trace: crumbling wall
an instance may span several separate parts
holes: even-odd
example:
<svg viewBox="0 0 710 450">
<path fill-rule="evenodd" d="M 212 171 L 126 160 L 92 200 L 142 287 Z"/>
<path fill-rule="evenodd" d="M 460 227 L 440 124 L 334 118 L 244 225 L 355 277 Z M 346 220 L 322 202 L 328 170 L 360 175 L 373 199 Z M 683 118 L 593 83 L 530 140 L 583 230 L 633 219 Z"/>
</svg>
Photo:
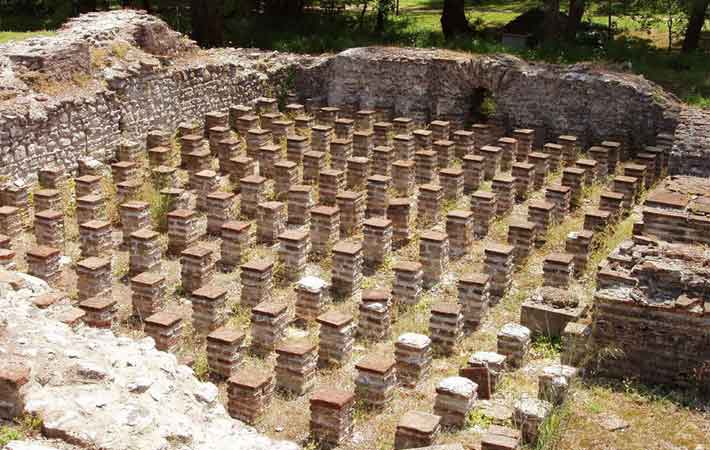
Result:
<svg viewBox="0 0 710 450">
<path fill-rule="evenodd" d="M 683 110 L 680 116 L 679 124 L 675 131 L 673 145 L 670 153 L 669 170 L 673 174 L 682 174 L 710 177 L 710 111 L 696 108 L 688 108 Z"/>
</svg>

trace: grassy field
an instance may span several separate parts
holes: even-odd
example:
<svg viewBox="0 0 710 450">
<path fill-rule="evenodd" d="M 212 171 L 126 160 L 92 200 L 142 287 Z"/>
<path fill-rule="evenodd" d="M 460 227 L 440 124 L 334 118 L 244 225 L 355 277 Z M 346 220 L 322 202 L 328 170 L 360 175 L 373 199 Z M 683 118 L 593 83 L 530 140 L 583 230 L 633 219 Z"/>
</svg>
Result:
<svg viewBox="0 0 710 450">
<path fill-rule="evenodd" d="M 4 31 L 0 31 L 0 44 L 2 44 L 10 41 L 14 41 L 26 39 L 31 37 L 40 36 L 49 36 L 55 34 L 53 31 L 42 31 L 24 32 Z"/>
</svg>

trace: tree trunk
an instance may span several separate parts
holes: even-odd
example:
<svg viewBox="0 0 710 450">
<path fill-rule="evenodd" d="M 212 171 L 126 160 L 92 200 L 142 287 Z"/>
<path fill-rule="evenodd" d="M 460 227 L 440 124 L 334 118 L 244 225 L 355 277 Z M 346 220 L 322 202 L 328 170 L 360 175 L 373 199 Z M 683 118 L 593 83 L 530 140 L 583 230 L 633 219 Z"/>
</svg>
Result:
<svg viewBox="0 0 710 450">
<path fill-rule="evenodd" d="M 559 38 L 559 16 L 560 0 L 545 0 L 544 7 L 544 38 L 546 42 L 552 42 Z"/>
<path fill-rule="evenodd" d="M 80 13 L 92 12 L 93 11 L 97 10 L 97 1 L 95 0 L 80 0 L 79 3 L 78 9 Z"/>
<path fill-rule="evenodd" d="M 207 47 L 216 47 L 223 43 L 222 25 L 223 17 L 223 0 L 191 0 L 192 32 L 192 38 L 202 46 Z"/>
<path fill-rule="evenodd" d="M 682 47 L 683 52 L 691 52 L 698 49 L 701 34 L 710 0 L 694 0 L 692 4 Z"/>
<path fill-rule="evenodd" d="M 143 8 L 144 8 L 146 12 L 151 13 L 152 11 L 152 7 L 151 0 L 143 0 Z"/>
<path fill-rule="evenodd" d="M 444 0 L 442 15 L 440 21 L 441 21 L 442 31 L 446 39 L 448 40 L 458 35 L 468 33 L 472 31 L 465 14 L 465 9 L 464 0 Z"/>
<path fill-rule="evenodd" d="M 385 26 L 385 10 L 382 4 L 381 3 L 378 7 L 377 12 L 376 19 L 375 32 L 380 33 L 384 32 Z"/>
<path fill-rule="evenodd" d="M 574 40 L 579 29 L 585 11 L 586 5 L 586 0 L 570 0 L 569 4 L 569 8 L 568 17 L 566 28 L 566 35 L 568 40 Z"/>
</svg>

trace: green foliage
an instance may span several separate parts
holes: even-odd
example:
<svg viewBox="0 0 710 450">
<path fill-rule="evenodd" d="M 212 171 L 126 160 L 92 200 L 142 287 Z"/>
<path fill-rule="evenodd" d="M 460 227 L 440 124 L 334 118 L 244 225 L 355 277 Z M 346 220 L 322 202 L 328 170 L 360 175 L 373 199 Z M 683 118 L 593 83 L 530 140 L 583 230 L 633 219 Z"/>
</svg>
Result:
<svg viewBox="0 0 710 450">
<path fill-rule="evenodd" d="M 553 409 L 546 419 L 541 425 L 538 431 L 538 438 L 534 448 L 536 450 L 556 450 L 561 449 L 560 445 L 563 433 L 568 425 L 572 414 L 569 406 L 566 401 L 563 405 Z"/>
<path fill-rule="evenodd" d="M 208 379 L 209 373 L 209 367 L 206 352 L 202 351 L 196 353 L 193 366 L 193 370 L 195 375 L 199 380 L 204 382 Z"/>
<path fill-rule="evenodd" d="M 481 408 L 475 408 L 470 410 L 468 414 L 466 419 L 466 423 L 465 427 L 470 428 L 475 427 L 485 429 L 489 427 L 492 423 L 492 419 L 484 413 L 484 412 Z"/>
<path fill-rule="evenodd" d="M 539 336 L 534 338 L 532 343 L 531 352 L 534 359 L 540 358 L 551 359 L 558 358 L 561 352 L 561 339 L 557 336 L 552 337 L 548 336 Z"/>
<path fill-rule="evenodd" d="M 4 426 L 0 427 L 0 447 L 4 446 L 11 441 L 16 440 L 21 440 L 25 437 L 16 426 Z"/>
</svg>

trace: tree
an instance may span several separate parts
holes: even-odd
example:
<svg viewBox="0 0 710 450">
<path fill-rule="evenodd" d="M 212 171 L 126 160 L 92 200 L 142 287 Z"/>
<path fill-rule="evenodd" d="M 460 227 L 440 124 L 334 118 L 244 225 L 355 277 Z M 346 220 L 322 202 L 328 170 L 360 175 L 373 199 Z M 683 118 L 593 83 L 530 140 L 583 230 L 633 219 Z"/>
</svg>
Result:
<svg viewBox="0 0 710 450">
<path fill-rule="evenodd" d="M 574 40 L 579 29 L 586 7 L 586 0 L 570 0 L 569 4 L 568 17 L 565 29 L 565 33 L 568 40 Z"/>
<path fill-rule="evenodd" d="M 192 34 L 192 38 L 202 46 L 209 47 L 220 46 L 223 42 L 223 0 L 191 0 Z"/>
<path fill-rule="evenodd" d="M 558 38 L 560 34 L 559 25 L 559 18 L 560 0 L 544 0 L 544 40 L 547 42 L 552 42 Z"/>
<path fill-rule="evenodd" d="M 686 29 L 682 47 L 683 52 L 690 52 L 698 49 L 699 46 L 700 36 L 705 20 L 708 8 L 710 4 L 710 0 L 692 0 L 692 1 L 689 13 L 688 23 Z"/>
<path fill-rule="evenodd" d="M 444 0 L 442 15 L 440 20 L 442 27 L 442 31 L 446 39 L 449 40 L 458 35 L 469 33 L 472 31 L 471 27 L 465 14 L 465 9 L 464 0 Z"/>
</svg>

